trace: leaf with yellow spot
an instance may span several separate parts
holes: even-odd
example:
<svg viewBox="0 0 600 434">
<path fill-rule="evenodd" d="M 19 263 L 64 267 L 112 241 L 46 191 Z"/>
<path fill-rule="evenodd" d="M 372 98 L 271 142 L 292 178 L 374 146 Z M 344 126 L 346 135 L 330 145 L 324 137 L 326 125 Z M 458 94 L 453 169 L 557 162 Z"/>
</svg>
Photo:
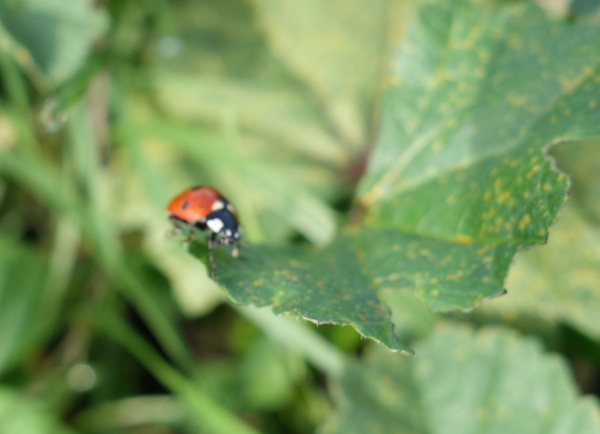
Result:
<svg viewBox="0 0 600 434">
<path fill-rule="evenodd" d="M 393 332 L 389 309 L 379 297 L 371 279 L 367 274 L 351 237 L 347 236 L 339 239 L 323 250 L 289 247 L 250 246 L 242 249 L 238 258 L 233 258 L 226 249 L 219 248 L 216 252 L 219 280 L 228 296 L 236 303 L 261 307 L 271 305 L 275 314 L 297 316 L 318 324 L 327 323 L 352 326 L 362 335 L 380 342 L 389 348 L 411 354 L 412 350 L 399 342 Z M 194 244 L 191 248 L 194 255 L 206 258 L 206 245 Z"/>
<path fill-rule="evenodd" d="M 512 258 L 520 250 L 544 242 L 566 197 L 568 180 L 555 169 L 545 152 L 551 144 L 600 136 L 600 109 L 589 103 L 600 95 L 600 84 L 595 78 L 600 72 L 600 50 L 590 51 L 589 46 L 600 47 L 600 34 L 596 25 L 572 25 L 550 20 L 534 5 L 518 5 L 497 8 L 481 1 L 460 0 L 452 2 L 423 1 L 416 20 L 396 60 L 396 66 L 385 97 L 380 133 L 365 175 L 360 183 L 357 200 L 364 210 L 363 226 L 357 231 L 360 243 L 365 251 L 370 276 L 385 282 L 386 275 L 400 272 L 409 285 L 402 288 L 390 285 L 384 289 L 410 290 L 434 310 L 467 309 L 474 307 L 484 298 L 501 293 Z M 391 243 L 404 245 L 401 251 L 393 251 L 387 247 Z M 435 254 L 426 256 L 419 252 L 425 247 Z M 489 253 L 477 253 L 482 246 L 489 246 Z M 432 276 L 440 280 L 433 288 L 431 282 Z M 431 298 L 433 289 L 440 293 Z"/>
<path fill-rule="evenodd" d="M 599 409 L 594 399 L 579 398 L 564 359 L 544 354 L 540 343 L 530 338 L 520 338 L 516 334 L 500 329 L 485 329 L 476 333 L 465 327 L 447 326 L 438 329 L 426 340 L 417 346 L 417 358 L 403 358 L 372 347 L 364 359 L 348 366 L 343 377 L 333 383 L 334 399 L 339 412 L 322 427 L 320 434 L 344 433 L 397 434 L 438 433 L 450 434 L 509 433 L 558 433 L 597 434 L 600 430 L 600 420 L 595 416 Z"/>
<path fill-rule="evenodd" d="M 574 173 L 573 200 L 567 203 L 549 237 L 547 245 L 523 253 L 509 275 L 507 282 L 514 290 L 504 299 L 486 306 L 478 313 L 487 317 L 499 317 L 527 328 L 545 328 L 565 323 L 596 340 L 600 340 L 600 322 L 597 315 L 600 310 L 600 218 L 600 213 L 594 216 L 594 208 L 599 211 L 598 202 L 600 194 L 600 141 L 578 145 L 576 149 L 560 146 L 558 165 Z"/>
</svg>

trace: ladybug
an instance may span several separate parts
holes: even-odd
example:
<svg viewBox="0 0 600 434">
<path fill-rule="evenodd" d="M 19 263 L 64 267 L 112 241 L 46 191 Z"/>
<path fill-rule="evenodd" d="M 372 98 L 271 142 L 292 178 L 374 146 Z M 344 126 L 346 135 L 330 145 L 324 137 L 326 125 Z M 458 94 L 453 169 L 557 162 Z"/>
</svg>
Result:
<svg viewBox="0 0 600 434">
<path fill-rule="evenodd" d="M 238 244 L 243 232 L 239 224 L 236 210 L 230 202 L 217 190 L 209 186 L 196 186 L 183 191 L 172 199 L 166 207 L 168 217 L 177 228 L 184 226 L 195 227 L 201 230 L 208 230 L 210 233 L 208 241 L 210 263 L 213 279 L 217 279 L 216 270 L 216 264 L 213 254 L 214 247 L 219 244 L 225 244 L 233 247 L 232 256 L 237 257 L 239 252 Z M 190 232 L 189 242 L 193 239 L 194 231 Z"/>
</svg>

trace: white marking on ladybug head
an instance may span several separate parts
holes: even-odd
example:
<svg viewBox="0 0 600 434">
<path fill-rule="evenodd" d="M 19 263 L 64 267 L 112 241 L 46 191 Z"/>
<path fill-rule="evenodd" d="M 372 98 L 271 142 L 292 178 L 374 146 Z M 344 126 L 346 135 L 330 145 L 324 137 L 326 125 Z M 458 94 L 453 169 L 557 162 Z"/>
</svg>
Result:
<svg viewBox="0 0 600 434">
<path fill-rule="evenodd" d="M 218 218 L 214 218 L 206 221 L 206 224 L 211 231 L 218 234 L 222 229 L 224 226 L 224 224 L 222 220 Z"/>
<path fill-rule="evenodd" d="M 225 206 L 224 202 L 222 200 L 218 199 L 212 204 L 211 209 L 212 211 L 216 211 L 224 208 Z"/>
<path fill-rule="evenodd" d="M 226 229 L 225 232 L 225 236 L 227 237 L 231 237 L 232 235 L 232 231 L 230 229 Z"/>
</svg>

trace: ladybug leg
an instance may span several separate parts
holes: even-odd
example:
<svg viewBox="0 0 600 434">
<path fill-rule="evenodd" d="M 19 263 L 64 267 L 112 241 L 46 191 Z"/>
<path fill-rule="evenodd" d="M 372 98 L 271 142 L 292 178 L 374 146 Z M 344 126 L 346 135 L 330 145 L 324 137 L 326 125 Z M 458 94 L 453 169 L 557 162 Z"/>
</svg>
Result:
<svg viewBox="0 0 600 434">
<path fill-rule="evenodd" d="M 238 244 L 235 244 L 233 247 L 232 253 L 232 257 L 237 258 L 239 255 L 239 248 Z"/>
<path fill-rule="evenodd" d="M 191 244 L 194 240 L 195 239 L 195 235 L 194 226 L 190 224 L 189 226 L 188 224 L 188 235 L 183 239 L 182 244 L 187 245 Z M 174 230 L 177 230 L 179 234 L 183 234 L 183 229 L 179 227 Z"/>
<path fill-rule="evenodd" d="M 208 241 L 209 253 L 209 258 L 211 269 L 211 276 L 213 280 L 218 281 L 216 260 L 215 260 L 213 251 L 217 243 L 216 237 L 216 233 L 211 233 Z"/>
<path fill-rule="evenodd" d="M 178 238 L 182 236 L 183 234 L 183 230 L 181 226 L 181 222 L 179 220 L 172 218 L 170 218 L 170 219 L 174 226 L 167 234 L 170 237 Z"/>
<path fill-rule="evenodd" d="M 180 238 L 183 238 L 182 244 L 186 245 L 192 242 L 195 236 L 194 231 L 194 224 L 185 221 L 173 216 L 169 216 L 169 220 L 171 221 L 174 226 L 168 233 L 169 236 Z M 184 234 L 184 229 L 188 230 L 187 231 L 187 235 Z"/>
<path fill-rule="evenodd" d="M 182 231 L 181 228 L 175 227 L 177 228 L 173 228 L 167 232 L 167 236 L 169 237 L 178 238 L 182 235 Z"/>
</svg>

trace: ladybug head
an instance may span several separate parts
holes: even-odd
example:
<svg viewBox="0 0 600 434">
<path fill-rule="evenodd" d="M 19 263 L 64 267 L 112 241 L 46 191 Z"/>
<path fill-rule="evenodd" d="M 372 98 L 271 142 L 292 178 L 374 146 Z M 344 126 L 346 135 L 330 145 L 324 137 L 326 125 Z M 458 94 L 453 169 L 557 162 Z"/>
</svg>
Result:
<svg viewBox="0 0 600 434">
<path fill-rule="evenodd" d="M 233 213 L 226 209 L 221 209 L 216 211 L 215 211 L 208 215 L 206 221 L 206 225 L 211 231 L 219 236 L 219 240 L 222 244 L 235 245 L 240 239 L 242 235 L 242 229 Z"/>
</svg>

